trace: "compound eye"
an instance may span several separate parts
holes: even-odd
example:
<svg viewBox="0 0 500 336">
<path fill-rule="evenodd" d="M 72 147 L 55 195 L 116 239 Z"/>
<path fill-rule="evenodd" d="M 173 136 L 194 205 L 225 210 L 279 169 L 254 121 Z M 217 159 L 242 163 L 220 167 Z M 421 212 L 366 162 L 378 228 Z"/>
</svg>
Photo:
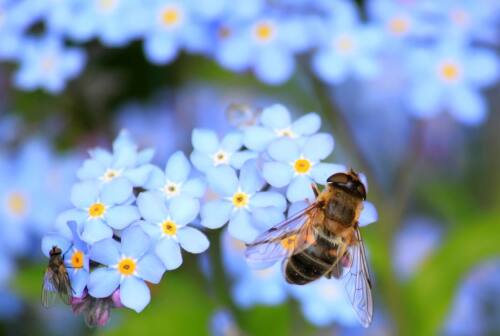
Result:
<svg viewBox="0 0 500 336">
<path fill-rule="evenodd" d="M 337 184 L 337 183 L 341 184 L 345 184 L 349 182 L 349 176 L 344 173 L 337 173 L 335 174 L 330 176 L 327 180 L 328 183 Z"/>
<path fill-rule="evenodd" d="M 363 184 L 361 183 L 359 183 L 356 189 L 359 194 L 361 195 L 364 200 L 366 200 L 366 190 Z"/>
</svg>

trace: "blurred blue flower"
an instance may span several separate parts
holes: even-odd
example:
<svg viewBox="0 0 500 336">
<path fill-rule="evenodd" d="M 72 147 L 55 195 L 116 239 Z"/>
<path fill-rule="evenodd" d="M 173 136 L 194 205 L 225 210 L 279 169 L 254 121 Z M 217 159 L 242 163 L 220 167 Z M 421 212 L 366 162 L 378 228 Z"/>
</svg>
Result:
<svg viewBox="0 0 500 336">
<path fill-rule="evenodd" d="M 303 201 L 307 199 L 314 199 L 314 194 L 311 187 L 311 183 L 314 182 L 324 185 L 328 177 L 336 172 L 345 171 L 344 167 L 340 165 L 320 162 L 330 155 L 333 150 L 334 144 L 332 136 L 328 134 L 320 133 L 299 141 L 287 138 L 282 138 L 271 143 L 268 149 L 268 153 L 273 161 L 265 162 L 262 168 L 262 173 L 265 180 L 272 186 L 278 188 L 287 187 L 286 195 L 290 202 L 294 202 Z"/>
<path fill-rule="evenodd" d="M 475 267 L 465 279 L 458 290 L 450 314 L 445 323 L 443 333 L 445 335 L 496 335 L 500 333 L 500 322 L 498 318 L 500 311 L 500 306 L 498 300 L 500 293 L 500 263 L 498 259 L 494 259 L 482 263 Z"/>
<path fill-rule="evenodd" d="M 250 126 L 244 130 L 244 145 L 251 150 L 259 152 L 266 150 L 268 145 L 274 140 L 281 137 L 298 138 L 305 136 L 309 136 L 317 132 L 321 125 L 321 118 L 315 113 L 310 113 L 305 115 L 293 122 L 292 123 L 289 111 L 282 105 L 276 104 L 264 109 L 259 119 L 260 125 Z"/>
<path fill-rule="evenodd" d="M 349 326 L 353 326 L 359 323 L 356 315 L 348 298 L 343 285 L 341 281 L 330 279 L 322 278 L 314 282 L 305 286 L 290 286 L 292 295 L 300 302 L 302 311 L 306 319 L 316 326 L 324 327 L 336 322 L 342 325 Z"/>
<path fill-rule="evenodd" d="M 148 164 L 151 160 L 154 154 L 154 150 L 150 148 L 139 151 L 136 144 L 135 144 L 127 131 L 123 129 L 113 143 L 113 152 L 111 153 L 101 148 L 97 148 L 89 151 L 91 158 L 86 160 L 78 171 L 77 176 L 82 180 L 90 180 L 99 181 L 104 184 L 122 176 L 127 179 L 136 187 L 142 186 L 147 182 L 153 168 L 152 164 Z"/>
<path fill-rule="evenodd" d="M 121 235 L 121 243 L 111 238 L 101 240 L 93 245 L 90 251 L 90 259 L 105 266 L 95 269 L 90 273 L 88 285 L 89 294 L 94 297 L 99 298 L 103 298 L 111 296 L 116 289 L 120 286 L 120 300 L 123 305 L 140 313 L 147 305 L 150 301 L 150 291 L 145 281 L 156 284 L 160 282 L 165 269 L 161 262 L 155 255 L 150 252 L 151 242 L 147 234 L 143 232 L 139 226 L 133 226 L 123 231 Z"/>
<path fill-rule="evenodd" d="M 152 63 L 159 64 L 165 64 L 171 62 L 182 48 L 191 53 L 200 53 L 206 51 L 210 46 L 209 44 L 208 31 L 195 16 L 191 8 L 200 5 L 186 1 L 170 0 L 165 1 L 161 0 L 153 0 L 148 7 L 145 19 L 148 23 L 144 37 L 144 48 L 146 56 Z"/>
<path fill-rule="evenodd" d="M 92 181 L 80 182 L 73 187 L 71 193 L 71 200 L 76 209 L 70 210 L 67 218 L 75 221 L 81 226 L 83 226 L 82 239 L 87 243 L 91 244 L 102 239 L 113 237 L 113 230 L 121 230 L 127 227 L 132 223 L 141 217 L 135 205 L 129 205 L 132 197 L 132 184 L 126 179 L 122 177 L 118 177 L 107 183 L 100 188 L 98 182 Z"/>
<path fill-rule="evenodd" d="M 235 320 L 231 313 L 227 310 L 223 309 L 219 309 L 212 315 L 210 323 L 211 336 L 222 336 L 239 335 L 241 332 L 236 324 Z"/>
<path fill-rule="evenodd" d="M 86 57 L 82 50 L 75 48 L 65 48 L 61 38 L 50 35 L 40 38 L 28 38 L 23 42 L 23 46 L 20 51 L 18 57 L 20 65 L 14 77 L 14 82 L 17 87 L 26 90 L 34 90 L 38 88 L 42 88 L 52 93 L 57 93 L 62 91 L 65 87 L 67 81 L 76 77 L 82 71 Z"/>
<path fill-rule="evenodd" d="M 281 84 L 291 77 L 295 68 L 295 54 L 306 50 L 311 44 L 307 25 L 308 21 L 306 17 L 290 15 L 283 17 L 271 15 L 267 15 L 256 18 L 250 23 L 229 21 L 221 24 L 219 28 L 217 45 L 215 49 L 215 59 L 223 66 L 231 70 L 241 72 L 251 67 L 260 80 L 269 84 Z"/>
<path fill-rule="evenodd" d="M 204 195 L 206 187 L 204 181 L 200 178 L 189 178 L 191 171 L 191 164 L 182 151 L 177 151 L 168 159 L 164 173 L 159 169 L 154 170 L 147 186 L 147 189 L 154 190 L 158 190 L 169 200 L 181 196 L 186 196 L 196 198 L 200 198 Z"/>
<path fill-rule="evenodd" d="M 229 274 L 232 278 L 234 283 L 231 292 L 236 303 L 240 306 L 246 308 L 259 304 L 270 305 L 277 305 L 283 303 L 286 299 L 288 295 L 287 290 L 288 286 L 285 282 L 281 270 L 281 265 L 277 264 L 267 269 L 256 270 L 249 267 L 244 257 L 245 246 L 244 242 L 235 238 L 229 234 L 228 230 L 224 230 L 222 238 L 222 254 L 224 265 Z"/>
<path fill-rule="evenodd" d="M 192 135 L 192 144 L 194 149 L 190 157 L 193 164 L 198 170 L 206 173 L 211 168 L 225 165 L 229 165 L 238 169 L 248 160 L 256 157 L 256 153 L 245 150 L 240 150 L 243 145 L 243 134 L 235 132 L 228 133 L 220 142 L 215 132 L 207 129 L 194 129 Z"/>
<path fill-rule="evenodd" d="M 497 57 L 493 52 L 479 48 L 466 47 L 462 45 L 452 42 L 441 44 L 431 50 L 415 50 L 409 58 L 409 68 L 411 72 L 413 82 L 409 89 L 408 102 L 413 112 L 417 117 L 424 118 L 432 117 L 444 110 L 448 111 L 452 116 L 460 122 L 473 125 L 478 124 L 485 120 L 487 112 L 486 102 L 480 93 L 480 89 L 491 86 L 498 80 L 500 72 L 500 65 Z"/>
<path fill-rule="evenodd" d="M 167 206 L 164 196 L 159 192 L 150 191 L 141 193 L 138 197 L 137 202 L 141 215 L 146 220 L 140 223 L 142 227 L 155 241 L 154 250 L 165 266 L 169 270 L 178 268 L 182 263 L 182 258 L 180 246 L 185 250 L 191 253 L 203 253 L 209 246 L 209 242 L 205 235 L 200 231 L 187 225 L 195 220 L 198 215 L 200 206 L 199 201 L 193 198 L 185 196 L 179 196 L 171 200 Z"/>
<path fill-rule="evenodd" d="M 259 192 L 266 183 L 259 174 L 255 161 L 248 161 L 241 169 L 238 177 L 235 170 L 228 166 L 222 166 L 208 170 L 207 179 L 210 188 L 221 198 L 205 203 L 201 212 L 201 225 L 213 229 L 221 227 L 229 221 L 228 230 L 235 238 L 248 242 L 253 241 L 260 232 L 271 227 L 284 219 L 283 213 L 286 208 L 286 201 L 282 195 L 273 191 Z"/>
</svg>

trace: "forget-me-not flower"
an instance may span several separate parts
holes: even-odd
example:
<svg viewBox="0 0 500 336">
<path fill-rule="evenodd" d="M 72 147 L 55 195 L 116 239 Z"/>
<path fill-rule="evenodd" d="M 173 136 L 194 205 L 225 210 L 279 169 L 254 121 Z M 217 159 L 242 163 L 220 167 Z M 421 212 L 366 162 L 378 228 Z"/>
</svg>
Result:
<svg viewBox="0 0 500 336">
<path fill-rule="evenodd" d="M 154 191 L 142 192 L 138 197 L 137 202 L 141 215 L 146 220 L 141 222 L 142 227 L 155 241 L 154 250 L 168 270 L 177 269 L 182 263 L 181 247 L 185 250 L 191 253 L 200 253 L 205 251 L 209 246 L 209 242 L 205 235 L 199 230 L 187 225 L 195 220 L 198 215 L 200 206 L 199 201 L 191 197 L 185 196 L 179 196 L 174 198 L 167 204 L 165 198 L 160 192 Z"/>
<path fill-rule="evenodd" d="M 105 266 L 94 269 L 90 274 L 88 284 L 88 290 L 90 295 L 97 298 L 103 298 L 111 296 L 119 286 L 120 292 L 120 300 L 123 305 L 140 313 L 147 305 L 150 301 L 150 291 L 145 281 L 156 284 L 160 282 L 165 269 L 161 262 L 154 254 L 150 252 L 151 242 L 150 238 L 139 226 L 135 225 L 123 231 L 121 235 L 121 243 L 111 238 L 105 239 L 93 244 L 90 253 L 90 259 Z"/>
<path fill-rule="evenodd" d="M 228 165 L 238 169 L 248 160 L 256 157 L 256 153 L 241 149 L 243 145 L 243 135 L 238 132 L 227 133 L 220 141 L 215 132 L 207 129 L 194 129 L 192 135 L 192 144 L 194 149 L 190 157 L 193 164 L 200 172 L 205 172 L 213 167 Z"/>
<path fill-rule="evenodd" d="M 278 188 L 287 187 L 286 195 L 290 202 L 296 202 L 315 198 L 310 183 L 315 182 L 324 185 L 328 177 L 336 172 L 345 171 L 344 167 L 340 165 L 320 162 L 333 152 L 334 142 L 332 136 L 328 134 L 319 133 L 300 141 L 287 138 L 283 138 L 275 141 L 269 145 L 268 152 L 273 161 L 265 162 L 262 169 L 263 178 L 272 186 Z"/>
<path fill-rule="evenodd" d="M 89 151 L 91 158 L 86 160 L 78 171 L 77 176 L 82 180 L 97 180 L 104 184 L 122 176 L 132 183 L 134 187 L 142 186 L 147 182 L 153 168 L 152 164 L 148 164 L 151 160 L 154 154 L 154 149 L 149 149 L 139 150 L 127 131 L 123 130 L 113 143 L 113 152 L 111 153 L 104 149 L 98 148 Z"/>
<path fill-rule="evenodd" d="M 244 131 L 244 145 L 251 150 L 260 152 L 266 150 L 268 145 L 274 140 L 281 137 L 298 138 L 311 135 L 317 132 L 321 125 L 321 118 L 315 113 L 309 113 L 292 122 L 289 111 L 282 104 L 276 104 L 269 107 L 265 108 L 259 118 L 259 124 L 254 126 L 247 127 Z"/>
<path fill-rule="evenodd" d="M 14 77 L 14 82 L 17 87 L 26 90 L 34 90 L 38 88 L 42 88 L 52 93 L 57 93 L 62 91 L 65 87 L 67 81 L 76 77 L 82 71 L 86 57 L 82 50 L 75 48 L 64 48 L 62 39 L 55 36 L 48 35 L 42 38 L 34 38 L 26 39 L 18 55 L 20 66 Z"/>
<path fill-rule="evenodd" d="M 72 188 L 71 195 L 71 200 L 76 209 L 72 210 L 67 217 L 78 222 L 78 224 L 83 226 L 82 239 L 87 243 L 91 244 L 102 239 L 113 237 L 113 230 L 122 230 L 141 217 L 135 205 L 130 205 L 130 200 L 133 196 L 132 191 L 132 185 L 126 178 L 120 177 L 105 184 L 100 188 L 99 183 L 95 181 L 89 181 L 78 183 Z"/>
<path fill-rule="evenodd" d="M 228 230 L 234 237 L 247 242 L 253 241 L 260 232 L 280 222 L 284 219 L 283 213 L 286 208 L 286 201 L 281 194 L 272 191 L 260 192 L 265 183 L 257 168 L 256 163 L 252 160 L 244 164 L 238 177 L 235 170 L 228 166 L 221 166 L 210 170 L 207 174 L 207 180 L 211 189 L 220 196 L 220 199 L 207 202 L 203 207 L 201 213 L 202 225 L 209 228 L 220 228 L 229 221 Z"/>
<path fill-rule="evenodd" d="M 159 169 L 154 170 L 146 188 L 152 190 L 158 190 L 166 197 L 167 201 L 180 196 L 186 196 L 196 198 L 201 198 L 203 195 L 206 189 L 204 181 L 200 178 L 189 178 L 191 171 L 191 165 L 185 154 L 181 151 L 177 151 L 168 159 L 164 173 Z"/>
</svg>

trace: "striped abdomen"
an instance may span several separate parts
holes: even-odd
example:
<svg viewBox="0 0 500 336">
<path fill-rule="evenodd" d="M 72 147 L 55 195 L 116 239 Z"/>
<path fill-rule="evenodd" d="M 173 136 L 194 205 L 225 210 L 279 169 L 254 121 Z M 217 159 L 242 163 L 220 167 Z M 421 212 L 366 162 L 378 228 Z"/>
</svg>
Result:
<svg viewBox="0 0 500 336">
<path fill-rule="evenodd" d="M 318 279 L 324 275 L 328 277 L 332 276 L 339 278 L 342 274 L 343 268 L 340 262 L 337 262 L 337 251 L 339 246 L 335 243 L 334 238 L 328 231 L 320 227 L 314 228 L 315 243 L 310 246 L 303 251 L 290 257 L 287 261 L 285 267 L 285 277 L 287 282 L 292 284 L 303 285 Z"/>
</svg>

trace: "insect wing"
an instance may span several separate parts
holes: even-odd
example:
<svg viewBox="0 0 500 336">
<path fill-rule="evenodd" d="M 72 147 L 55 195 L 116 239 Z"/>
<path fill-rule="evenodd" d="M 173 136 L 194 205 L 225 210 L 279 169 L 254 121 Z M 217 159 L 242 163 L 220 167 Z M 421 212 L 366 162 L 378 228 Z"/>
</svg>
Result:
<svg viewBox="0 0 500 336">
<path fill-rule="evenodd" d="M 58 282 L 58 286 L 57 290 L 59 294 L 59 296 L 63 303 L 64 303 L 70 306 L 72 297 L 73 292 L 67 270 L 63 264 L 62 263 L 59 267 L 59 275 L 60 277 Z"/>
<path fill-rule="evenodd" d="M 55 302 L 56 298 L 58 295 L 57 290 L 54 285 L 54 277 L 55 275 L 53 271 L 49 268 L 47 268 L 46 272 L 45 272 L 43 280 L 41 298 L 41 302 L 43 307 L 48 308 L 52 306 Z"/>
<path fill-rule="evenodd" d="M 372 288 L 372 282 L 366 258 L 364 246 L 359 229 L 358 227 L 356 230 L 356 237 L 358 242 L 348 248 L 348 255 L 350 266 L 345 274 L 343 279 L 346 291 L 350 301 L 357 315 L 359 320 L 364 327 L 367 327 L 371 324 L 373 315 L 373 302 L 371 290 Z"/>
<path fill-rule="evenodd" d="M 276 262 L 292 254 L 297 253 L 306 248 L 313 242 L 312 225 L 314 216 L 320 211 L 317 207 L 317 203 L 313 203 L 301 211 L 279 224 L 260 235 L 253 243 L 247 244 L 246 257 L 250 265 L 256 268 L 265 268 L 271 266 Z"/>
</svg>

